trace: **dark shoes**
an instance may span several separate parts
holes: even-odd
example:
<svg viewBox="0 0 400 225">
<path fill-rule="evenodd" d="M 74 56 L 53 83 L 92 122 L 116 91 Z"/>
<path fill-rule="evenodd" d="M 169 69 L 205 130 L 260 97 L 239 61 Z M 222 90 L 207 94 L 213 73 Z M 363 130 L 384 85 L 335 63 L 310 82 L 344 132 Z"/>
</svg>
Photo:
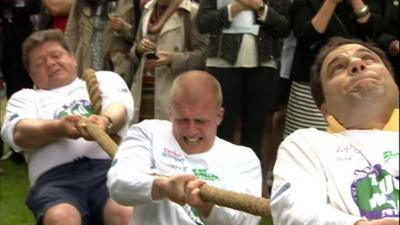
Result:
<svg viewBox="0 0 400 225">
<path fill-rule="evenodd" d="M 22 164 L 26 163 L 25 159 L 23 154 L 15 152 L 13 149 L 10 149 L 10 150 L 12 153 L 10 159 L 13 161 L 18 164 Z"/>
<path fill-rule="evenodd" d="M 16 151 L 10 148 L 7 154 L 1 157 L 0 161 L 9 160 L 11 160 L 18 164 L 21 164 L 26 163 L 23 154 L 15 152 Z"/>
</svg>

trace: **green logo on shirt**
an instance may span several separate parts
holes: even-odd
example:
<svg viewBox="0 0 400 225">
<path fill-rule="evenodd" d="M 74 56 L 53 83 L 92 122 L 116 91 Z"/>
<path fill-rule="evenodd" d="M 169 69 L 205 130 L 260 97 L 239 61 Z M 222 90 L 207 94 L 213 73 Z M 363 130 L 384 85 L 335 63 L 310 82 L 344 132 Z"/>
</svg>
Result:
<svg viewBox="0 0 400 225">
<path fill-rule="evenodd" d="M 220 178 L 216 175 L 211 173 L 206 169 L 192 169 L 194 175 L 198 178 L 204 180 L 213 181 L 220 180 Z"/>
<path fill-rule="evenodd" d="M 353 199 L 360 209 L 360 215 L 369 219 L 377 219 L 387 217 L 399 217 L 399 182 L 398 177 L 395 178 L 378 164 L 372 168 L 368 167 L 366 169 L 355 171 L 356 178 L 352 184 L 351 189 Z"/>
<path fill-rule="evenodd" d="M 55 111 L 55 118 L 61 119 L 69 115 L 80 115 L 86 117 L 87 117 L 94 114 L 94 111 L 89 101 L 85 100 L 75 100 L 69 105 L 65 105 L 61 108 Z"/>
<path fill-rule="evenodd" d="M 397 157 L 398 159 L 399 155 L 399 152 L 390 151 L 386 151 L 383 153 L 384 157 L 384 161 L 387 162 L 393 158 Z"/>
</svg>

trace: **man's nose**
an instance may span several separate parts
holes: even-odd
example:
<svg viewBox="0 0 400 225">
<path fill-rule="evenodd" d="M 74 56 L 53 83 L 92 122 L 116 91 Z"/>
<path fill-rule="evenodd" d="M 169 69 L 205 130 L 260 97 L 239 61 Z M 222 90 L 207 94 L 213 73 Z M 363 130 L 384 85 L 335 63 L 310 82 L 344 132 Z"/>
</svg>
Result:
<svg viewBox="0 0 400 225">
<path fill-rule="evenodd" d="M 46 60 L 46 62 L 47 66 L 51 66 L 55 64 L 55 60 L 51 57 L 47 57 Z"/>
<path fill-rule="evenodd" d="M 352 75 L 356 75 L 364 71 L 366 67 L 365 66 L 364 62 L 359 58 L 355 58 L 351 60 L 350 65 L 350 72 Z"/>
<path fill-rule="evenodd" d="M 188 133 L 191 135 L 196 134 L 197 128 L 196 129 L 196 124 L 193 122 L 189 122 L 187 129 Z"/>
</svg>

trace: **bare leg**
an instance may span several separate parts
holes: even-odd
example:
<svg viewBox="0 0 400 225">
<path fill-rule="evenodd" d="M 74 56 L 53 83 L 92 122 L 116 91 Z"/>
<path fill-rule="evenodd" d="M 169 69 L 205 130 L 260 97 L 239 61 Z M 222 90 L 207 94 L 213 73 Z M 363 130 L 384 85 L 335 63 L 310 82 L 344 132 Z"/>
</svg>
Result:
<svg viewBox="0 0 400 225">
<path fill-rule="evenodd" d="M 120 205 L 113 200 L 109 199 L 106 204 L 104 210 L 104 221 L 106 225 L 128 225 L 131 219 L 132 214 L 133 210 L 133 207 L 129 207 Z"/>
<path fill-rule="evenodd" d="M 47 210 L 47 211 L 44 216 L 43 220 L 43 224 L 46 225 L 81 225 L 82 223 L 82 219 L 78 209 L 71 205 L 66 203 L 62 203 L 54 206 Z"/>
</svg>

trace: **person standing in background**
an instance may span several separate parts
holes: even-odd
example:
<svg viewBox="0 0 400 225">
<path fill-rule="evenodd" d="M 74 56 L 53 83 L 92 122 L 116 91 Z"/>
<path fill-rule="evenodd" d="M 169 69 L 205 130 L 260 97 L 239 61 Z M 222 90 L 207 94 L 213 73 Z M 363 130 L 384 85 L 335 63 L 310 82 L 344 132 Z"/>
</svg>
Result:
<svg viewBox="0 0 400 225">
<path fill-rule="evenodd" d="M 3 67 L 2 70 L 7 86 L 7 96 L 8 98 L 17 91 L 23 88 L 31 88 L 33 84 L 32 81 L 24 67 L 22 61 L 21 48 L 23 41 L 33 32 L 33 27 L 29 16 L 39 13 L 41 4 L 39 0 L 2 0 L 0 3 L 0 13 L 3 32 L 3 41 L 4 45 L 2 49 L 3 58 L 2 63 Z"/>
<path fill-rule="evenodd" d="M 378 42 L 381 48 L 386 52 L 393 67 L 395 74 L 395 79 L 397 84 L 400 85 L 400 62 L 399 43 L 400 39 L 399 24 L 399 4 L 400 6 L 399 0 L 385 0 L 385 4 L 384 17 L 387 27 L 387 31 L 378 38 Z"/>
<path fill-rule="evenodd" d="M 3 48 L 1 49 L 3 57 L 2 58 L 2 72 L 6 85 L 6 95 L 8 100 L 12 94 L 24 88 L 33 88 L 33 82 L 25 69 L 22 62 L 22 57 L 21 48 L 23 41 L 33 32 L 33 26 L 31 20 L 31 16 L 39 13 L 41 5 L 40 0 L 0 0 L 0 18 L 3 36 Z M 25 161 L 21 154 L 19 154 L 10 149 L 9 154 L 2 159 L 10 158 L 16 162 L 21 163 Z"/>
<path fill-rule="evenodd" d="M 133 72 L 133 65 L 130 60 L 129 51 L 135 36 L 136 28 L 134 27 L 133 0 L 120 0 L 116 1 L 110 0 L 76 0 L 72 6 L 69 16 L 65 33 L 67 41 L 73 52 L 74 52 L 78 62 L 78 75 L 81 76 L 85 68 L 92 68 L 96 70 L 110 70 L 119 74 L 129 86 L 130 85 Z"/>
<path fill-rule="evenodd" d="M 151 0 L 144 6 L 141 21 L 135 43 L 131 51 L 135 62 L 138 66 L 133 84 L 131 90 L 135 100 L 135 114 L 133 122 L 135 123 L 144 119 L 156 118 L 157 119 L 168 119 L 169 99 L 170 90 L 173 80 L 181 73 L 193 69 L 203 70 L 205 67 L 206 53 L 208 45 L 208 35 L 200 35 L 194 22 L 197 15 L 198 9 L 198 4 L 188 0 Z M 153 52 L 157 58 L 151 58 L 149 52 Z"/>
<path fill-rule="evenodd" d="M 221 84 L 224 98 L 225 117 L 218 130 L 218 136 L 228 141 L 235 142 L 235 134 L 238 118 L 241 124 L 239 144 L 252 148 L 260 160 L 262 159 L 262 142 L 267 116 L 272 115 L 275 89 L 279 77 L 278 64 L 282 47 L 282 40 L 290 33 L 288 9 L 290 5 L 290 0 L 270 0 L 266 1 L 258 0 L 251 1 L 247 0 L 230 1 L 220 0 L 201 0 L 197 23 L 199 32 L 211 35 L 206 64 L 208 72 L 217 78 Z"/>
<path fill-rule="evenodd" d="M 68 19 L 69 12 L 71 8 L 71 7 L 75 0 L 42 0 L 42 7 L 40 15 L 40 25 L 39 29 L 57 28 L 61 30 L 63 32 L 65 31 Z"/>
</svg>

